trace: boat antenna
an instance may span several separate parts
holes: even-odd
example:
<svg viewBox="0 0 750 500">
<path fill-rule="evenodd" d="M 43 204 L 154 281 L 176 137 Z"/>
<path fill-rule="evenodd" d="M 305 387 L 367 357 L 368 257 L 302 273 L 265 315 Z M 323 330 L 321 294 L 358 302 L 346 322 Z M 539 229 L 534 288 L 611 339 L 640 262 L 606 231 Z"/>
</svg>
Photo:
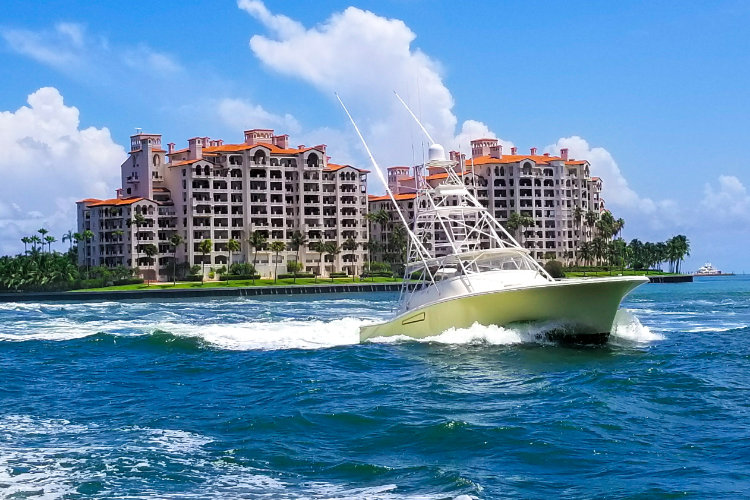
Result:
<svg viewBox="0 0 750 500">
<path fill-rule="evenodd" d="M 337 92 L 335 95 L 343 109 L 347 115 L 363 145 L 379 178 L 384 185 L 387 193 L 390 198 L 401 221 L 408 234 L 417 245 L 420 255 L 424 260 L 424 255 L 428 253 L 416 236 L 411 230 L 397 202 L 393 193 L 387 183 L 381 169 L 380 168 L 360 131 L 353 118 L 344 104 Z"/>
<path fill-rule="evenodd" d="M 404 100 L 400 96 L 394 89 L 394 93 L 396 96 L 413 118 L 420 127 L 426 136 L 429 140 L 431 144 L 436 144 L 429 133 L 426 129 L 421 122 L 411 110 Z"/>
</svg>

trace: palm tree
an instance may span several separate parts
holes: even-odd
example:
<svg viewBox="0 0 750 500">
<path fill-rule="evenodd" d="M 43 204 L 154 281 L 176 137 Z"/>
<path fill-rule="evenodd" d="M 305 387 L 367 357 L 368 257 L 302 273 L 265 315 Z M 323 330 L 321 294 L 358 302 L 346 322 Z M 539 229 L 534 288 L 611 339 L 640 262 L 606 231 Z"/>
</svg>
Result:
<svg viewBox="0 0 750 500">
<path fill-rule="evenodd" d="M 253 264 L 253 273 L 252 280 L 253 286 L 255 281 L 255 268 L 257 260 L 257 254 L 259 250 L 264 250 L 267 244 L 267 240 L 263 234 L 257 231 L 254 231 L 250 233 L 248 240 L 249 245 L 254 249 Z"/>
<path fill-rule="evenodd" d="M 44 241 L 46 236 L 47 235 L 49 231 L 48 230 L 44 228 L 41 228 L 37 231 L 41 236 L 42 241 Z M 44 244 L 42 244 L 42 253 Z"/>
<path fill-rule="evenodd" d="M 49 235 L 44 237 L 44 241 L 48 244 L 48 252 L 51 253 L 51 244 L 57 241 L 55 237 L 51 235 Z"/>
<path fill-rule="evenodd" d="M 322 271 L 323 255 L 326 251 L 326 244 L 321 241 L 313 241 L 308 244 L 308 248 L 312 251 L 319 253 L 319 270 L 318 275 L 322 275 Z M 317 274 L 315 279 L 317 283 Z"/>
<path fill-rule="evenodd" d="M 587 242 L 582 242 L 579 247 L 578 253 L 583 261 L 585 267 L 592 257 L 592 247 L 591 243 Z M 584 270 L 584 277 L 586 273 Z"/>
<path fill-rule="evenodd" d="M 390 221 L 390 215 L 385 209 L 381 209 L 374 212 L 369 212 L 364 216 L 368 221 L 379 225 L 382 234 L 386 237 L 385 242 L 387 246 L 387 235 L 384 230 L 386 226 Z"/>
<path fill-rule="evenodd" d="M 91 230 L 87 229 L 81 233 L 81 238 L 84 242 L 85 248 L 86 266 L 87 272 L 87 280 L 89 277 L 89 271 L 90 267 L 89 258 L 90 257 L 89 252 L 88 241 L 94 239 L 94 234 Z"/>
<path fill-rule="evenodd" d="M 667 241 L 667 250 L 669 257 L 671 266 L 674 272 L 679 273 L 680 271 L 681 263 L 685 256 L 690 256 L 690 245 L 686 235 L 677 235 Z"/>
<path fill-rule="evenodd" d="M 202 255 L 202 272 L 201 281 L 203 284 L 205 273 L 205 267 L 206 255 L 210 253 L 213 247 L 213 243 L 211 239 L 206 239 L 201 241 L 198 245 L 198 251 L 200 251 Z"/>
<path fill-rule="evenodd" d="M 32 249 L 31 250 L 32 254 L 36 254 L 39 250 L 38 246 L 37 245 L 42 243 L 42 241 L 40 237 L 35 235 L 33 235 L 29 238 L 32 245 Z"/>
<path fill-rule="evenodd" d="M 184 240 L 182 236 L 175 232 L 169 239 L 169 243 L 173 250 L 173 286 L 177 285 L 176 284 L 176 251 L 178 246 L 183 243 Z"/>
<path fill-rule="evenodd" d="M 144 245 L 142 249 L 151 265 L 154 266 L 154 261 L 153 257 L 158 254 L 158 247 L 151 243 Z"/>
<path fill-rule="evenodd" d="M 232 263 L 232 254 L 240 250 L 241 249 L 241 245 L 239 241 L 233 238 L 227 241 L 228 261 L 227 268 L 227 272 L 229 276 L 229 269 Z M 229 279 L 227 279 L 227 285 L 229 285 Z"/>
<path fill-rule="evenodd" d="M 596 223 L 597 229 L 602 236 L 607 240 L 611 239 L 616 233 L 615 228 L 616 222 L 610 211 L 604 211 L 601 215 L 599 219 Z"/>
<path fill-rule="evenodd" d="M 359 245 L 353 238 L 347 238 L 342 245 L 342 250 L 350 252 L 355 251 Z M 354 277 L 356 273 L 356 264 L 352 268 L 352 279 L 354 282 Z"/>
<path fill-rule="evenodd" d="M 520 237 L 518 237 L 519 244 L 523 244 L 523 236 L 524 228 L 530 226 L 534 224 L 533 218 L 527 215 L 523 215 L 518 212 L 512 212 L 505 224 L 507 228 L 511 230 Z M 518 230 L 520 229 L 520 235 Z"/>
<path fill-rule="evenodd" d="M 293 273 L 293 282 L 296 283 L 296 275 L 299 268 L 299 251 L 302 246 L 307 244 L 308 240 L 304 236 L 299 230 L 295 230 L 292 234 L 290 240 L 290 248 L 297 253 L 295 259 L 296 263 Z"/>
<path fill-rule="evenodd" d="M 22 237 L 21 240 L 23 242 L 24 246 L 24 254 L 26 254 L 28 250 L 27 249 L 27 244 L 31 243 L 31 238 L 26 236 L 27 237 Z"/>
<path fill-rule="evenodd" d="M 286 250 L 286 246 L 285 242 L 281 241 L 275 241 L 270 244 L 270 250 L 276 254 L 275 260 L 274 262 L 275 266 L 274 279 L 274 283 L 278 282 L 277 281 L 277 269 L 279 257 L 279 253 Z"/>
<path fill-rule="evenodd" d="M 332 256 L 332 273 L 336 272 L 336 256 L 341 252 L 341 248 L 334 240 L 329 242 L 325 243 L 325 252 Z M 333 278 L 330 279 L 333 280 Z"/>
<path fill-rule="evenodd" d="M 365 243 L 365 248 L 367 252 L 368 264 L 368 272 L 371 276 L 371 281 L 375 279 L 372 275 L 372 253 L 380 250 L 380 243 L 373 239 L 371 239 Z"/>
<path fill-rule="evenodd" d="M 69 231 L 62 236 L 62 241 L 63 243 L 67 241 L 69 242 L 69 251 L 72 251 L 72 247 L 74 239 L 74 234 L 71 230 L 67 230 Z"/>
<path fill-rule="evenodd" d="M 603 260 L 607 253 L 607 243 L 606 239 L 602 236 L 598 236 L 593 239 L 592 243 L 592 247 L 593 255 L 597 261 L 598 264 L 601 265 Z"/>
<path fill-rule="evenodd" d="M 391 241 L 388 245 L 388 249 L 396 256 L 395 260 L 399 267 L 405 266 L 407 245 L 407 237 L 406 232 L 403 226 L 399 224 L 394 227 L 391 237 Z"/>
<path fill-rule="evenodd" d="M 587 211 L 584 217 L 585 221 L 585 223 L 589 228 L 593 228 L 595 225 L 598 218 L 598 214 L 596 212 L 592 211 Z"/>
</svg>

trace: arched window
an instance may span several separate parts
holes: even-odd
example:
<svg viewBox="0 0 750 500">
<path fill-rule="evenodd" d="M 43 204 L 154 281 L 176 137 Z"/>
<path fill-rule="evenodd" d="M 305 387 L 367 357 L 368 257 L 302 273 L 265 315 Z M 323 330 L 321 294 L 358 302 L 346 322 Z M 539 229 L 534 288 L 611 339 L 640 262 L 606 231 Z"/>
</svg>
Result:
<svg viewBox="0 0 750 500">
<path fill-rule="evenodd" d="M 307 162 L 307 166 L 310 168 L 317 168 L 319 160 L 317 155 L 315 153 L 311 153 L 308 157 Z"/>
<path fill-rule="evenodd" d="M 257 150 L 253 157 L 253 161 L 257 164 L 265 164 L 266 158 L 265 152 L 261 150 Z"/>
<path fill-rule="evenodd" d="M 158 166 L 160 163 L 160 159 L 158 154 L 155 154 L 153 157 L 153 164 L 154 166 Z"/>
</svg>

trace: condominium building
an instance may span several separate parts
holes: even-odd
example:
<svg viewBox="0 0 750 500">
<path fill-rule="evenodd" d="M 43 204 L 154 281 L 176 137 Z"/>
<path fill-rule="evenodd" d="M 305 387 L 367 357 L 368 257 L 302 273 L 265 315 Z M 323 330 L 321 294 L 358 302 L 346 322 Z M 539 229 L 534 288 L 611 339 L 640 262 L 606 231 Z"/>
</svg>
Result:
<svg viewBox="0 0 750 500">
<path fill-rule="evenodd" d="M 519 154 L 516 148 L 510 148 L 510 154 L 503 154 L 503 149 L 496 139 L 478 139 L 471 142 L 472 150 L 471 159 L 452 151 L 449 156 L 460 165 L 459 174 L 478 200 L 489 209 L 498 221 L 507 222 L 511 213 L 515 212 L 532 217 L 534 224 L 514 234 L 521 244 L 530 250 L 533 257 L 541 260 L 552 256 L 564 260 L 573 260 L 580 242 L 591 238 L 591 227 L 583 223 L 583 217 L 589 210 L 599 215 L 604 209 L 604 201 L 601 197 L 602 180 L 591 176 L 589 161 L 569 158 L 567 149 L 561 149 L 559 156 L 537 153 L 537 148 L 531 148 L 529 154 Z M 413 173 L 408 167 L 399 166 L 388 168 L 388 183 L 407 219 L 411 222 L 417 201 L 415 192 L 416 176 L 422 177 L 429 185 L 435 186 L 448 175 L 439 171 L 422 173 L 418 167 Z M 371 223 L 371 236 L 384 246 L 390 237 L 388 225 Z M 370 212 L 383 209 L 392 214 L 394 210 L 387 196 L 370 196 Z M 376 261 L 383 257 L 383 252 L 373 256 Z M 436 234 L 435 240 L 440 241 L 441 234 Z"/>
<path fill-rule="evenodd" d="M 332 271 L 360 272 L 365 259 L 364 243 L 368 241 L 367 212 L 367 171 L 352 166 L 329 163 L 325 145 L 290 147 L 288 135 L 275 135 L 272 129 L 245 130 L 243 143 L 229 144 L 207 137 L 189 138 L 187 148 L 176 150 L 173 142 L 163 149 L 160 135 L 139 133 L 131 137 L 131 150 L 128 158 L 121 166 L 122 185 L 115 198 L 107 200 L 87 199 L 78 202 L 78 231 L 91 230 L 95 237 L 79 243 L 79 264 L 140 267 L 145 278 L 152 279 L 165 275 L 174 252 L 178 262 L 205 265 L 206 270 L 230 264 L 227 243 L 231 238 L 240 242 L 241 250 L 232 255 L 232 262 L 250 262 L 257 256 L 248 242 L 250 232 L 260 232 L 269 242 L 282 241 L 288 248 L 277 256 L 268 249 L 258 251 L 256 267 L 260 274 L 269 276 L 277 269 L 285 273 L 287 262 L 298 257 L 305 271 L 326 273 Z M 303 245 L 298 251 L 291 249 L 291 235 L 297 230 L 310 242 L 335 243 L 338 253 L 324 255 L 324 262 L 320 262 L 320 254 Z M 153 262 L 143 253 L 149 243 L 157 246 L 158 253 Z M 168 242 L 176 232 L 185 242 L 174 250 Z M 204 254 L 199 250 L 200 241 L 212 240 L 211 252 Z"/>
</svg>

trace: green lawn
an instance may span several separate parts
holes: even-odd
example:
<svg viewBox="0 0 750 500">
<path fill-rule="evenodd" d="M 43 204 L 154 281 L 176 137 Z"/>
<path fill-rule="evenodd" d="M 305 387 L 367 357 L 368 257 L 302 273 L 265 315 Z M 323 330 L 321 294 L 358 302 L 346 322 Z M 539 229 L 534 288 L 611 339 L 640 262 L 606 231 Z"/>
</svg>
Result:
<svg viewBox="0 0 750 500">
<path fill-rule="evenodd" d="M 280 279 L 276 282 L 272 279 L 256 279 L 254 285 L 251 280 L 241 280 L 228 282 L 222 281 L 208 281 L 203 283 L 197 282 L 178 282 L 175 286 L 171 283 L 166 283 L 138 284 L 74 290 L 71 292 L 92 291 L 144 290 L 168 289 L 177 288 L 215 288 L 238 287 L 261 286 L 285 286 L 294 285 L 294 279 Z M 316 281 L 314 278 L 296 278 L 296 285 L 329 284 L 376 283 L 391 283 L 400 282 L 402 279 L 377 277 L 361 280 L 356 277 L 354 281 L 350 278 L 321 278 Z"/>
</svg>

